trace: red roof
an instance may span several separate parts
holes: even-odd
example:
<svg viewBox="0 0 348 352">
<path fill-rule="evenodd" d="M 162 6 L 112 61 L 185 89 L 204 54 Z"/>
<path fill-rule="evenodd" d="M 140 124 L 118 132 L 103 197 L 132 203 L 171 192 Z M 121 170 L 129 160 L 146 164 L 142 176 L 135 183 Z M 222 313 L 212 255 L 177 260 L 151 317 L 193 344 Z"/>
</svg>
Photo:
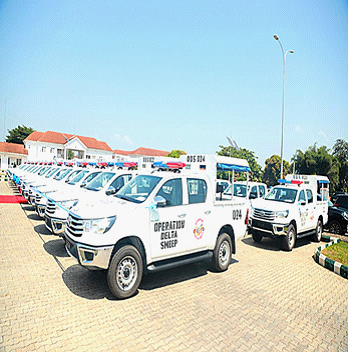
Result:
<svg viewBox="0 0 348 352">
<path fill-rule="evenodd" d="M 10 143 L 0 142 L 0 152 L 11 153 L 17 154 L 28 155 L 28 151 L 24 148 L 24 145 L 20 144 Z"/>
<path fill-rule="evenodd" d="M 64 145 L 72 139 L 77 138 L 89 149 L 95 149 L 99 150 L 112 151 L 112 149 L 104 142 L 99 141 L 94 138 L 75 135 L 64 133 L 49 131 L 45 132 L 41 132 L 35 131 L 24 140 L 27 141 L 34 141 L 51 143 Z"/>
<path fill-rule="evenodd" d="M 133 151 L 126 151 L 118 150 L 114 150 L 114 154 L 125 155 L 131 155 L 150 156 L 166 156 L 170 153 L 167 151 L 165 151 L 141 147 Z"/>
</svg>

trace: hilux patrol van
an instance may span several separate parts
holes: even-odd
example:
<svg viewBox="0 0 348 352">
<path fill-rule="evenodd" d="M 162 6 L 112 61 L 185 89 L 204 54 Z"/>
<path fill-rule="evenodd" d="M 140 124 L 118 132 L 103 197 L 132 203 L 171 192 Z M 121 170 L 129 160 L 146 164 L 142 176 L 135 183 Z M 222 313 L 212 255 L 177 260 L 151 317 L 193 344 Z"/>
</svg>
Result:
<svg viewBox="0 0 348 352">
<path fill-rule="evenodd" d="M 79 264 L 91 270 L 106 269 L 108 285 L 112 293 L 119 299 L 127 298 L 135 294 L 144 273 L 167 269 L 207 258 L 211 258 L 217 272 L 227 270 L 231 260 L 232 253 L 236 253 L 236 240 L 242 237 L 246 232 L 248 205 L 246 200 L 231 196 L 229 199 L 220 200 L 220 196 L 216 194 L 216 170 L 250 172 L 247 160 L 213 155 L 184 155 L 176 163 L 166 163 L 169 170 L 182 172 L 154 171 L 153 173 L 139 174 L 129 182 L 114 196 L 95 203 L 85 204 L 79 203 L 70 209 L 65 230 L 66 248 L 68 254 L 77 260 Z"/>
<path fill-rule="evenodd" d="M 287 251 L 291 251 L 295 245 L 296 239 L 308 236 L 312 236 L 312 240 L 316 242 L 320 241 L 322 234 L 323 226 L 328 222 L 328 213 L 329 181 L 326 176 L 308 175 L 287 175 L 286 179 L 278 181 L 280 184 L 272 188 L 270 192 L 266 195 L 265 199 L 255 199 L 252 205 L 249 220 L 248 228 L 255 242 L 260 242 L 263 237 L 278 238 L 282 239 L 283 249 Z M 318 193 L 321 196 L 319 201 Z"/>
</svg>

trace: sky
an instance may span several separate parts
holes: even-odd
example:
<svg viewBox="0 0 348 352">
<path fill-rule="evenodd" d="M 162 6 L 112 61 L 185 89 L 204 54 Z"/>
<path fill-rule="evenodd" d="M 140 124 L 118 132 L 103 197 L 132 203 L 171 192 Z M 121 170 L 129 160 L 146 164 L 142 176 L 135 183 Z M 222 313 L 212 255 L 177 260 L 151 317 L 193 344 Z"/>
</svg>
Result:
<svg viewBox="0 0 348 352">
<path fill-rule="evenodd" d="M 304 151 L 311 145 L 332 147 L 337 139 L 348 139 L 348 0 L 296 0 L 286 1 L 212 0 L 142 1 L 138 0 L 86 1 L 63 0 L 57 1 L 12 1 L 0 0 L 0 140 L 4 140 L 10 129 L 23 125 L 42 132 L 53 131 L 92 137 L 105 142 L 113 149 L 132 150 L 143 147 L 165 150 L 181 149 L 188 153 L 203 154 L 213 153 L 228 145 L 227 136 L 235 140 L 240 147 L 253 151 L 261 165 L 274 154 L 280 155 L 282 128 L 283 74 L 284 61 L 281 47 L 272 35 L 278 35 L 285 51 L 295 50 L 285 56 L 284 160 L 290 161 L 297 149 Z"/>
</svg>

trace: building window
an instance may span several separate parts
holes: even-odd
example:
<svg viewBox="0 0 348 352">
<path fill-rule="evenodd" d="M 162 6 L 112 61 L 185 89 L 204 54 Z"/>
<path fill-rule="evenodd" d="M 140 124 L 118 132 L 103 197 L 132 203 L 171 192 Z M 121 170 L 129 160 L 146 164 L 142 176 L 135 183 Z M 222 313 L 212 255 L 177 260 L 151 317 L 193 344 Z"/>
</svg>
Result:
<svg viewBox="0 0 348 352">
<path fill-rule="evenodd" d="M 86 159 L 91 159 L 91 156 L 90 155 L 86 155 Z"/>
<path fill-rule="evenodd" d="M 63 149 L 57 149 L 57 157 L 60 158 L 64 158 L 64 153 Z"/>
<path fill-rule="evenodd" d="M 46 152 L 46 147 L 42 147 L 42 152 Z"/>
<path fill-rule="evenodd" d="M 50 148 L 50 153 L 54 153 L 55 149 L 54 148 Z"/>
</svg>

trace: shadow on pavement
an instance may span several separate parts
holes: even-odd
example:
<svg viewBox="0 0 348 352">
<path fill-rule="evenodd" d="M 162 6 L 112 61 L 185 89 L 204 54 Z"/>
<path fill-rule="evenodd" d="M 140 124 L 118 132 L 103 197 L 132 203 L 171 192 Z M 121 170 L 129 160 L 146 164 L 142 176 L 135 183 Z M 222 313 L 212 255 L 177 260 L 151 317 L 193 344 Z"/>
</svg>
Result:
<svg viewBox="0 0 348 352">
<path fill-rule="evenodd" d="M 242 239 L 242 242 L 250 246 L 267 250 L 274 251 L 282 251 L 282 243 L 281 238 L 277 239 L 270 239 L 272 238 L 263 237 L 262 241 L 259 243 L 254 242 L 254 241 L 251 236 L 246 238 Z M 303 246 L 307 245 L 311 243 L 310 236 L 301 239 L 297 239 L 295 245 L 293 249 L 294 250 Z"/>
<path fill-rule="evenodd" d="M 108 287 L 107 280 L 106 271 L 91 271 L 77 264 L 68 267 L 63 273 L 62 278 L 65 284 L 70 291 L 77 296 L 91 300 L 103 299 L 106 298 L 110 300 L 115 300 L 117 299 L 113 296 Z"/>
<path fill-rule="evenodd" d="M 31 220 L 42 220 L 37 213 L 33 213 L 28 215 L 26 216 Z"/>
<path fill-rule="evenodd" d="M 22 209 L 25 211 L 34 211 L 34 206 L 30 205 L 22 205 Z"/>
<path fill-rule="evenodd" d="M 44 224 L 41 224 L 34 227 L 35 232 L 36 232 L 41 235 L 52 235 L 52 233 L 46 228 Z M 36 213 L 35 215 L 37 215 Z"/>
<path fill-rule="evenodd" d="M 63 258 L 69 257 L 65 249 L 65 243 L 63 239 L 61 238 L 57 238 L 57 239 L 46 242 L 43 246 L 46 252 L 51 255 L 54 256 L 58 257 Z"/>
<path fill-rule="evenodd" d="M 77 264 L 69 267 L 63 272 L 62 277 L 65 284 L 72 293 L 80 297 L 91 300 L 102 299 L 106 298 L 110 300 L 117 300 L 109 290 L 107 282 L 107 271 L 91 271 Z M 142 290 L 152 290 L 174 284 L 206 275 L 208 271 L 214 272 L 210 261 L 204 261 L 200 262 L 162 271 L 155 273 L 151 273 L 144 275 L 138 291 L 134 297 Z M 231 266 L 239 261 L 232 259 Z"/>
</svg>

